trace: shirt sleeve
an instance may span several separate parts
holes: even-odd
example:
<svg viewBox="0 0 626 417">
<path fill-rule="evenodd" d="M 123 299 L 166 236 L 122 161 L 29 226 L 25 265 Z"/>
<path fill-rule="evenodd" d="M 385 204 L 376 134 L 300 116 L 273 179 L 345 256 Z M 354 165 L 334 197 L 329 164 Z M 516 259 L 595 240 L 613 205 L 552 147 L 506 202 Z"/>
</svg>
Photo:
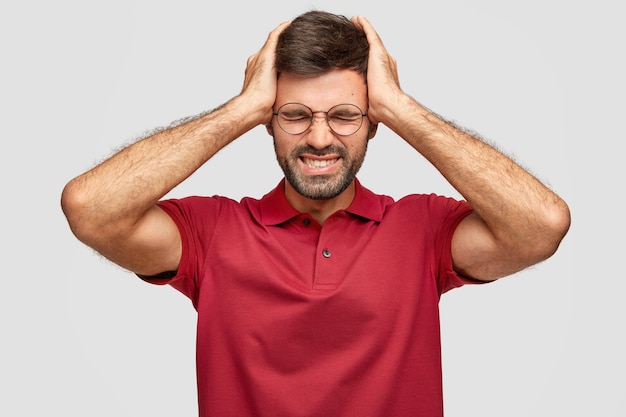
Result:
<svg viewBox="0 0 626 417">
<path fill-rule="evenodd" d="M 468 284 L 482 284 L 486 281 L 481 281 L 460 275 L 454 270 L 451 249 L 452 251 L 452 239 L 458 225 L 473 211 L 467 202 L 445 197 L 431 195 L 431 225 L 433 232 L 435 247 L 435 252 L 439 258 L 438 286 L 439 294 L 442 294 L 452 289 Z"/>
<path fill-rule="evenodd" d="M 140 276 L 144 281 L 157 285 L 171 285 L 189 298 L 195 307 L 197 307 L 198 290 L 208 251 L 208 247 L 215 228 L 220 209 L 220 198 L 214 197 L 189 197 L 182 199 L 175 199 L 163 200 L 157 204 L 169 215 L 175 223 L 180 234 L 182 246 L 181 258 L 178 270 L 150 277 Z"/>
</svg>

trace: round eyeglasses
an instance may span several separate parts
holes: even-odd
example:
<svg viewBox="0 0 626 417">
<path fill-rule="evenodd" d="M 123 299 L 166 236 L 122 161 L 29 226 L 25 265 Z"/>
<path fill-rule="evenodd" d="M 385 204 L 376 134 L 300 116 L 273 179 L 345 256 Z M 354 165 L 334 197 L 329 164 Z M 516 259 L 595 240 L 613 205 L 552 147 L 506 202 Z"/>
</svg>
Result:
<svg viewBox="0 0 626 417">
<path fill-rule="evenodd" d="M 357 106 L 352 104 L 341 104 L 334 106 L 327 111 L 314 111 L 306 105 L 298 103 L 285 103 L 277 111 L 272 113 L 276 116 L 279 127 L 285 132 L 292 135 L 298 135 L 303 133 L 309 129 L 313 122 L 315 114 L 320 113 L 324 114 L 327 124 L 334 133 L 340 136 L 348 136 L 357 132 L 360 128 L 367 113 L 363 113 L 361 109 Z"/>
</svg>

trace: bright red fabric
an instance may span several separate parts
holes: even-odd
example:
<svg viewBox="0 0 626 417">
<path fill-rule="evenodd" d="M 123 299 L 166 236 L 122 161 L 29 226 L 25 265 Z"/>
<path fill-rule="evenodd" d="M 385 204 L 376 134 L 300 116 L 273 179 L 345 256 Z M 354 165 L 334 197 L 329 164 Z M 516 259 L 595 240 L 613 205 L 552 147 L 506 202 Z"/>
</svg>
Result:
<svg viewBox="0 0 626 417">
<path fill-rule="evenodd" d="M 191 299 L 198 313 L 197 348 L 198 393 L 200 416 L 268 416 L 431 417 L 443 415 L 438 301 L 441 293 L 469 282 L 453 272 L 450 250 L 453 229 L 471 211 L 466 203 L 434 195 L 411 195 L 397 201 L 370 192 L 357 181 L 356 197 L 348 209 L 335 213 L 321 226 L 308 215 L 295 211 L 284 198 L 284 182 L 260 200 L 245 197 L 240 203 L 223 197 L 192 197 L 159 203 L 178 225 L 183 240 L 183 256 L 177 275 L 172 279 L 151 281 L 171 284 Z"/>
</svg>

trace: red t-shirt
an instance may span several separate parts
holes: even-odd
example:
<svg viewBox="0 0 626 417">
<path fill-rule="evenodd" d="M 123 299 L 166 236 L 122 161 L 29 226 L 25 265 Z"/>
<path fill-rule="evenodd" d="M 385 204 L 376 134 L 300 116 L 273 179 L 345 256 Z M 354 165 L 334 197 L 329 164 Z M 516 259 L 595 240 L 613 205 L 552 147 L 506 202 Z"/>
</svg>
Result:
<svg viewBox="0 0 626 417">
<path fill-rule="evenodd" d="M 197 373 L 200 416 L 311 417 L 443 416 L 443 410 L 438 300 L 443 292 L 470 282 L 453 272 L 450 249 L 452 234 L 459 222 L 472 211 L 466 203 L 435 195 L 411 195 L 394 202 L 391 197 L 374 194 L 356 182 L 356 194 L 351 206 L 330 216 L 323 225 L 291 207 L 284 196 L 284 182 L 261 199 L 244 198 L 240 203 L 224 197 L 194 197 L 160 202 L 161 207 L 174 219 L 182 235 L 183 255 L 177 275 L 169 280 L 147 280 L 154 283 L 169 283 L 190 298 L 197 311 Z"/>
</svg>

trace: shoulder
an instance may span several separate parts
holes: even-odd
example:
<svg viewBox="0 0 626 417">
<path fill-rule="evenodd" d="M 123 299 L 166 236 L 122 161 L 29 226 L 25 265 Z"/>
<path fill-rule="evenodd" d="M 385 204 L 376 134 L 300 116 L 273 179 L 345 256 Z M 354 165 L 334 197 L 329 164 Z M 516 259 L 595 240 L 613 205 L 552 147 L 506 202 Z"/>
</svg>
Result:
<svg viewBox="0 0 626 417">
<path fill-rule="evenodd" d="M 181 211 L 192 211 L 213 209 L 223 207 L 230 207 L 239 206 L 240 203 L 231 198 L 217 195 L 212 196 L 189 196 L 181 198 L 172 198 L 159 201 L 158 205 L 166 210 L 166 211 L 175 209 Z"/>
<path fill-rule="evenodd" d="M 386 208 L 383 222 L 398 222 L 404 225 L 408 229 L 414 230 L 416 228 L 423 231 L 427 231 L 435 235 L 441 233 L 446 234 L 455 229 L 462 220 L 473 211 L 466 201 L 456 199 L 436 194 L 411 194 L 403 197 Z"/>
<path fill-rule="evenodd" d="M 197 228 L 207 223 L 214 223 L 219 219 L 221 220 L 228 217 L 237 217 L 241 212 L 245 210 L 242 203 L 228 197 L 216 195 L 214 196 L 190 196 L 182 198 L 172 198 L 160 201 L 157 205 L 168 214 L 178 223 L 194 224 Z"/>
<path fill-rule="evenodd" d="M 391 204 L 387 205 L 387 212 L 414 213 L 423 216 L 445 216 L 459 214 L 463 212 L 472 211 L 469 205 L 466 201 L 433 193 L 429 194 L 411 194 L 404 196 Z"/>
</svg>

